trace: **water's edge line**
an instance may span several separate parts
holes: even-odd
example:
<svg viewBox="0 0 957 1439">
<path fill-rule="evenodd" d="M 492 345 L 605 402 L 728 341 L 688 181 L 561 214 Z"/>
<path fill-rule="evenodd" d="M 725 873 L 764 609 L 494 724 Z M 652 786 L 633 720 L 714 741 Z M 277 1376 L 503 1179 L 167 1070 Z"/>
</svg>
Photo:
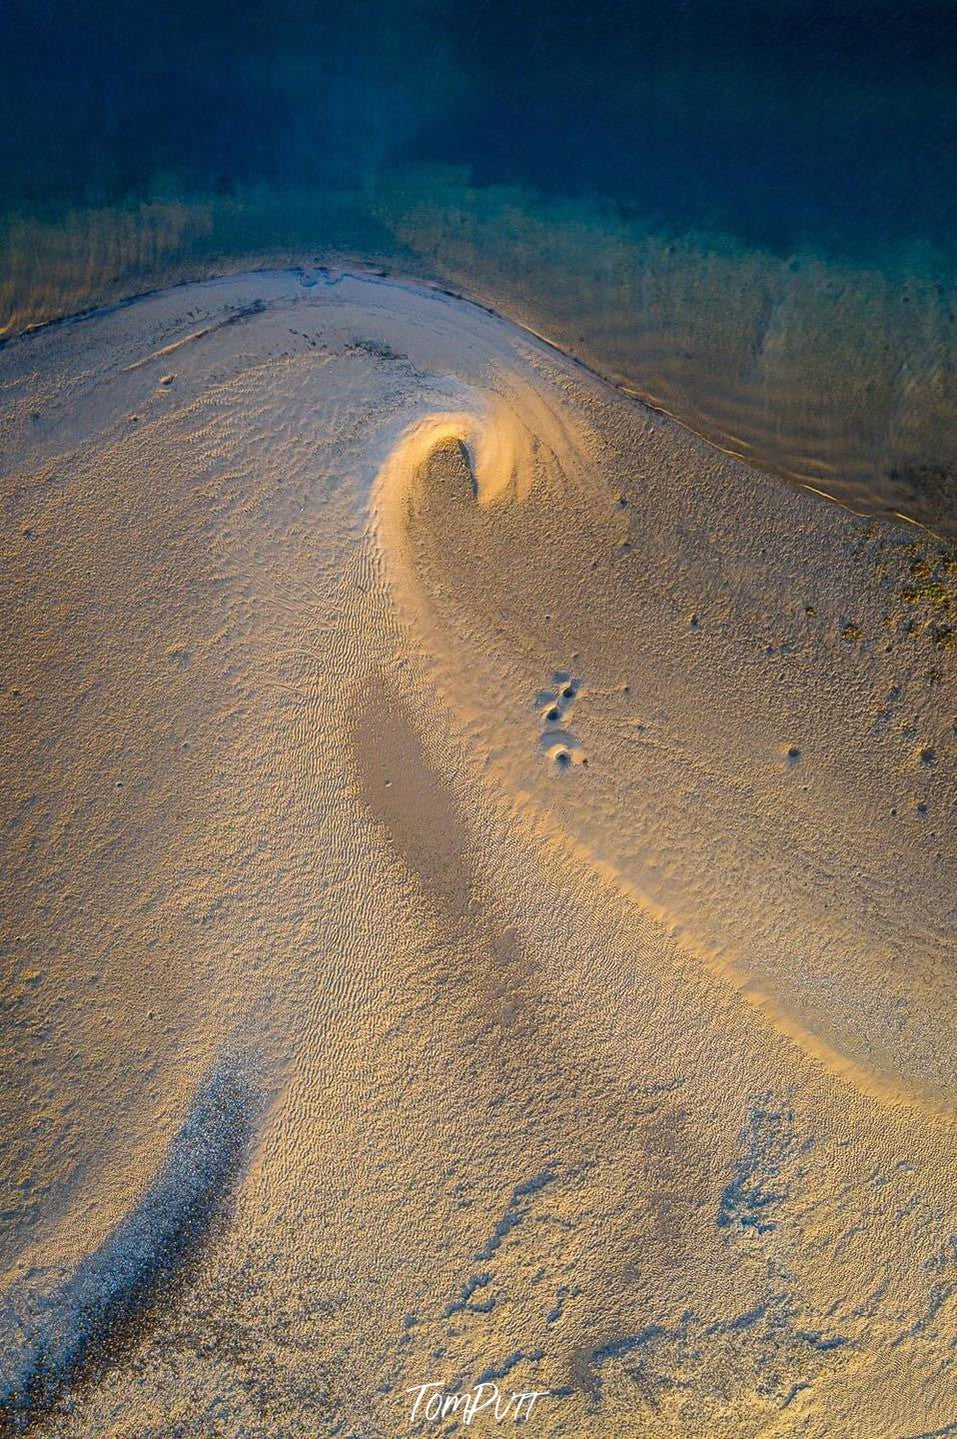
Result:
<svg viewBox="0 0 957 1439">
<path fill-rule="evenodd" d="M 627 399 L 665 418 L 718 454 L 731 458 L 754 474 L 789 488 L 827 500 L 859 519 L 879 522 L 895 529 L 906 525 L 920 531 L 936 542 L 950 544 L 946 536 L 910 516 L 884 508 L 861 510 L 822 488 L 729 447 L 682 419 L 648 392 L 643 391 L 603 373 L 543 333 L 499 311 L 485 299 L 440 281 L 395 271 L 381 264 L 351 255 L 329 252 L 324 261 L 310 264 L 263 265 L 245 268 L 238 262 L 200 277 L 195 276 L 148 288 L 104 305 L 96 305 L 36 323 L 14 332 L 0 335 L 0 350 L 28 340 L 50 330 L 116 314 L 139 303 L 186 287 L 209 285 L 250 276 L 300 276 L 314 272 L 334 273 L 359 281 L 397 286 L 404 289 L 425 290 L 474 307 L 550 349 L 565 361 Z"/>
</svg>

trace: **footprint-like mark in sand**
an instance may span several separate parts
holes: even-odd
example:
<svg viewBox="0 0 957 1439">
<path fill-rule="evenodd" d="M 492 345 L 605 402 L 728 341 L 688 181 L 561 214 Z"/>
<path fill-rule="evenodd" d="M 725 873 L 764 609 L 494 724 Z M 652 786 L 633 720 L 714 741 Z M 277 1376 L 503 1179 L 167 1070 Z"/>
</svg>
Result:
<svg viewBox="0 0 957 1439">
<path fill-rule="evenodd" d="M 568 770 L 574 765 L 588 766 L 588 758 L 579 740 L 565 724 L 581 689 L 581 681 L 565 671 L 553 672 L 551 688 L 537 692 L 535 703 L 544 723 L 538 747 L 559 770 Z"/>
</svg>

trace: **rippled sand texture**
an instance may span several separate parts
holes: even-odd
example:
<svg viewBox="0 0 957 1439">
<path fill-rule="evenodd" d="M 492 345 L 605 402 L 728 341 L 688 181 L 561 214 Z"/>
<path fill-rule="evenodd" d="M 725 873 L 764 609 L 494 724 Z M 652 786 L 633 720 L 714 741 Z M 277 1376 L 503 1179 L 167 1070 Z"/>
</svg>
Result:
<svg viewBox="0 0 957 1439">
<path fill-rule="evenodd" d="M 914 1436 L 957 1432 L 957 1074 L 954 1063 L 954 559 L 945 549 L 777 485 L 625 398 L 501 320 L 444 295 L 369 278 L 275 274 L 186 288 L 14 342 L 0 356 L 5 466 L 4 1004 L 0 1389 L 7 1432 L 65 1436 L 389 1436 L 407 1432 L 412 1384 L 552 1390 L 528 1422 L 545 1436 Z"/>
</svg>

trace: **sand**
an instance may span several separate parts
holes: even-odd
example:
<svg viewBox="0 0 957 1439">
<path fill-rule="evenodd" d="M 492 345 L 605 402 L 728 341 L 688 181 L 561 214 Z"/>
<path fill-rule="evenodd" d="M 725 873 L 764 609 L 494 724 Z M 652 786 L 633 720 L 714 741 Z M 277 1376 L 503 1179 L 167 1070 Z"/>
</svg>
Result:
<svg viewBox="0 0 957 1439">
<path fill-rule="evenodd" d="M 458 1431 L 462 1412 L 409 1422 L 415 1389 L 545 1391 L 526 1423 L 544 1436 L 926 1436 L 957 1432 L 957 1073 L 954 1062 L 954 558 L 943 546 L 779 485 L 630 399 L 499 317 L 437 291 L 373 277 L 311 270 L 250 275 L 177 289 L 17 340 L 0 353 L 4 498 L 4 999 L 0 1387 L 7 1432 L 65 1436 L 368 1436 Z"/>
</svg>

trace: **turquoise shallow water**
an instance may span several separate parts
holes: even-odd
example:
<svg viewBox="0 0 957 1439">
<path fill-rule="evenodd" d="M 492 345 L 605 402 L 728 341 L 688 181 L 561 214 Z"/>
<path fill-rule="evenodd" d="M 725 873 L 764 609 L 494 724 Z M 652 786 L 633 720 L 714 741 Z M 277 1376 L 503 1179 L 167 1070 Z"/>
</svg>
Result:
<svg viewBox="0 0 957 1439">
<path fill-rule="evenodd" d="M 13 57 L 0 98 L 1 220 L 6 260 L 1 322 L 7 330 L 143 284 L 172 270 L 258 253 L 342 251 L 450 282 L 498 306 L 756 463 L 865 507 L 900 512 L 950 534 L 955 528 L 957 382 L 954 363 L 957 280 L 957 11 L 949 4 L 665 1 L 596 3 L 356 3 L 330 11 L 290 0 L 272 6 L 174 3 L 154 12 L 134 4 L 14 3 L 0 17 L 0 41 Z"/>
</svg>

